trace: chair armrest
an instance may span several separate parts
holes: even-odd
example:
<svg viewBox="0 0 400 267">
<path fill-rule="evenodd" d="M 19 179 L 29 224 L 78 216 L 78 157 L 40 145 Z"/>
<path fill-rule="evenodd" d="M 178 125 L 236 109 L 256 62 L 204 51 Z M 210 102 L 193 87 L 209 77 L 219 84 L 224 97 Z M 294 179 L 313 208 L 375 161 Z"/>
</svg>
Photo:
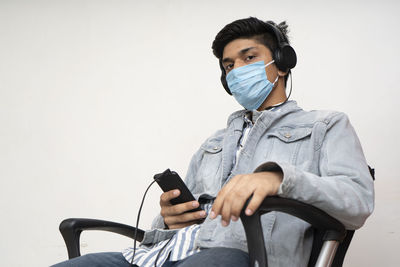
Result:
<svg viewBox="0 0 400 267">
<path fill-rule="evenodd" d="M 311 224 L 316 229 L 323 232 L 323 241 L 336 241 L 340 242 L 346 237 L 346 231 L 343 224 L 323 211 L 315 207 L 295 200 L 276 197 L 266 197 L 257 211 L 252 216 L 248 216 L 245 214 L 243 209 L 240 217 L 244 226 L 247 240 L 251 266 L 257 266 L 256 261 L 259 266 L 267 266 L 267 256 L 264 241 L 263 235 L 262 228 L 260 216 L 271 211 L 277 211 L 286 213 L 301 219 Z"/>
<path fill-rule="evenodd" d="M 79 218 L 71 218 L 65 220 L 60 223 L 59 229 L 63 237 L 67 247 L 69 259 L 71 259 L 80 256 L 80 235 L 82 231 L 87 230 L 96 230 L 107 231 L 115 233 L 134 239 L 135 237 L 136 228 L 128 225 L 107 221 L 102 220 Z M 140 229 L 137 229 L 136 237 L 137 237 L 136 241 L 142 241 L 144 236 L 144 231 Z"/>
</svg>

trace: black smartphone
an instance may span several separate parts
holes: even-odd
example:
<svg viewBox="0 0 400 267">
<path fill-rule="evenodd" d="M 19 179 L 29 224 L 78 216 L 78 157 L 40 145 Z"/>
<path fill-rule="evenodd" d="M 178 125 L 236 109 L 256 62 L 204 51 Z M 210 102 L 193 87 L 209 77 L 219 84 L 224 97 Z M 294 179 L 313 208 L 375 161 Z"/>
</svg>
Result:
<svg viewBox="0 0 400 267">
<path fill-rule="evenodd" d="M 181 193 L 178 197 L 170 200 L 171 204 L 174 205 L 187 202 L 190 201 L 194 201 L 195 199 L 194 197 L 183 181 L 177 173 L 168 169 L 162 173 L 156 174 L 154 178 L 164 192 L 171 191 L 169 190 L 179 189 Z M 187 212 L 191 212 L 203 210 L 199 207 L 189 211 Z"/>
</svg>

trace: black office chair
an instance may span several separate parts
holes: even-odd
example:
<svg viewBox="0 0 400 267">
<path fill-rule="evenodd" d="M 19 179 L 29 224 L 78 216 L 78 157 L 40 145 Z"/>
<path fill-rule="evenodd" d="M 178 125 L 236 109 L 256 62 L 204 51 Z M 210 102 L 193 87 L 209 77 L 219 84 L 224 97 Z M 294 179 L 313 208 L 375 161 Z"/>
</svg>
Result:
<svg viewBox="0 0 400 267">
<path fill-rule="evenodd" d="M 332 266 L 337 267 L 342 266 L 344 258 L 352 238 L 354 234 L 354 230 L 346 230 L 340 222 L 323 211 L 310 205 L 295 200 L 276 197 L 266 197 L 258 210 L 251 216 L 244 215 L 243 211 L 240 217 L 244 227 L 246 235 L 251 266 L 267 266 L 267 255 L 265 247 L 260 216 L 268 212 L 273 211 L 283 212 L 299 218 L 311 224 L 314 230 L 314 236 L 313 245 L 308 265 L 310 267 Z M 107 221 L 101 220 L 78 218 L 65 219 L 61 224 L 59 228 L 67 247 L 68 255 L 70 259 L 80 256 L 80 235 L 83 230 L 99 230 L 112 232 L 126 236 L 134 239 L 136 228 L 128 225 Z M 143 240 L 144 234 L 143 230 L 137 229 L 136 237 L 139 242 Z M 374 169 L 370 168 L 370 173 L 374 180 Z"/>
</svg>

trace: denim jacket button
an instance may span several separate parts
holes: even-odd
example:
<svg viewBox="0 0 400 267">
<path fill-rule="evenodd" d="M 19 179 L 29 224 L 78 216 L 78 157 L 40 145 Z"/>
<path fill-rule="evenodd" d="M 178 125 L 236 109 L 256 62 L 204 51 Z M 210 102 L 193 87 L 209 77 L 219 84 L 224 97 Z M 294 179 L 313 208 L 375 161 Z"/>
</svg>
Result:
<svg viewBox="0 0 400 267">
<path fill-rule="evenodd" d="M 219 149 L 219 147 L 215 147 L 212 149 L 217 150 Z"/>
<path fill-rule="evenodd" d="M 290 138 L 292 136 L 288 133 L 287 132 L 284 136 L 287 138 Z"/>
</svg>

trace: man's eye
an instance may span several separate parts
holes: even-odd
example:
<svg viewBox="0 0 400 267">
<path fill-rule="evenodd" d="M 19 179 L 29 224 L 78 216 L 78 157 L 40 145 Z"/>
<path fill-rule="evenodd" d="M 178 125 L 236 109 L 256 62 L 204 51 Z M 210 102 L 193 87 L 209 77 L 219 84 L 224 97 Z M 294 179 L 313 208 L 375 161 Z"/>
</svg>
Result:
<svg viewBox="0 0 400 267">
<path fill-rule="evenodd" d="M 226 65 L 225 69 L 228 70 L 232 69 L 233 68 L 233 64 L 229 64 L 227 65 Z"/>
<path fill-rule="evenodd" d="M 248 56 L 247 58 L 246 56 L 246 61 L 249 61 L 253 59 L 254 58 L 256 57 L 254 56 Z"/>
</svg>

